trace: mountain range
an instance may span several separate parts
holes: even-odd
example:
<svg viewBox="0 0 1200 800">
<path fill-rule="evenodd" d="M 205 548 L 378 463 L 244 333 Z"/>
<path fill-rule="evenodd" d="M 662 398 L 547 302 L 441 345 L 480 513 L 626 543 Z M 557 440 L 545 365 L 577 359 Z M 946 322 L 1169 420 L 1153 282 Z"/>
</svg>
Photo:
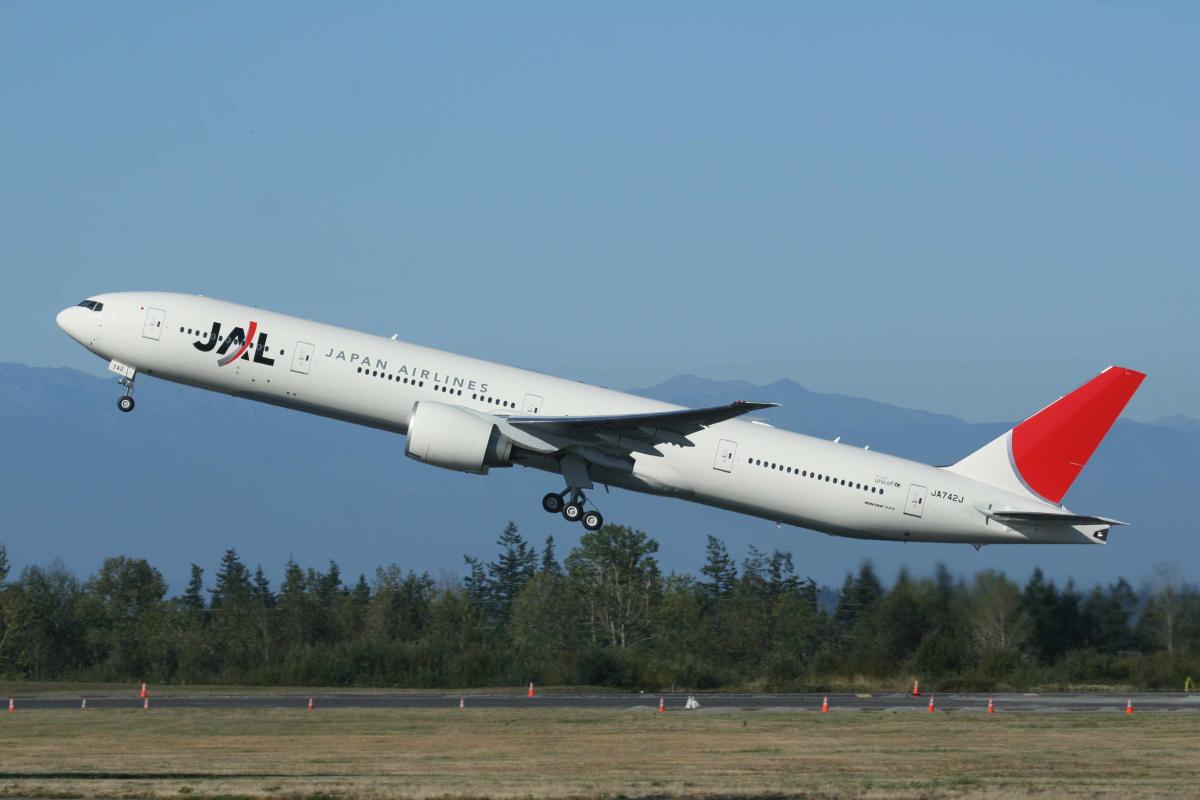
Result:
<svg viewBox="0 0 1200 800">
<path fill-rule="evenodd" d="M 179 591 L 192 561 L 212 570 L 228 546 L 276 578 L 289 556 L 306 566 L 323 566 L 333 558 L 350 577 L 390 562 L 438 576 L 462 574 L 463 554 L 494 558 L 496 538 L 510 518 L 537 546 L 553 534 L 560 558 L 576 543 L 582 530 L 540 510 L 540 497 L 562 483 L 549 474 L 514 467 L 481 478 L 429 468 L 405 458 L 403 437 L 149 379 L 138 381 L 136 412 L 118 413 L 116 382 L 69 369 L 0 364 L 0 538 L 16 567 L 60 559 L 81 577 L 94 571 L 104 557 L 118 554 L 148 558 Z M 610 521 L 644 530 L 659 541 L 663 569 L 696 572 L 703 558 L 705 534 L 717 535 L 740 557 L 751 547 L 792 551 L 800 573 L 832 586 L 866 558 L 887 578 L 902 565 L 921 575 L 941 560 L 958 573 L 998 568 L 1021 580 L 1037 565 L 1053 578 L 1087 585 L 1124 576 L 1136 583 L 1149 577 L 1158 563 L 1173 564 L 1189 581 L 1198 579 L 1196 522 L 1180 513 L 1200 463 L 1200 420 L 1178 415 L 1144 423 L 1120 419 L 1064 501 L 1070 509 L 1126 520 L 1133 526 L 1116 530 L 1106 546 L 983 547 L 860 541 L 831 537 L 683 502 L 599 489 L 590 495 Z M 978 423 L 861 398 L 813 392 L 786 378 L 764 386 L 683 375 L 634 393 L 693 407 L 749 399 L 781 403 L 762 417 L 779 427 L 937 464 L 951 463 L 1011 427 L 1012 422 Z"/>
</svg>

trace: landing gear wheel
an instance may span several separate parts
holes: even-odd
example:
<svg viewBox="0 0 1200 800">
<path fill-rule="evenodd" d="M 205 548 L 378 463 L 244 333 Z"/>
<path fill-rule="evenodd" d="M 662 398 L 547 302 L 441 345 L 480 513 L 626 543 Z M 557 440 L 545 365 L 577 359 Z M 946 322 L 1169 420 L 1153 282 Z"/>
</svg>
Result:
<svg viewBox="0 0 1200 800">
<path fill-rule="evenodd" d="M 542 505 L 545 511 L 552 513 L 558 513 L 562 512 L 564 504 L 564 499 L 561 495 L 552 492 L 545 495 L 542 501 Z"/>
<path fill-rule="evenodd" d="M 135 405 L 134 399 L 130 396 L 122 396 L 118 401 L 117 405 L 120 411 L 126 413 L 130 412 L 134 409 Z"/>
<path fill-rule="evenodd" d="M 582 504 L 578 502 L 573 502 L 564 506 L 561 513 L 568 522 L 578 522 L 584 513 Z"/>
<path fill-rule="evenodd" d="M 583 527 L 589 531 L 597 531 L 603 526 L 603 519 L 600 513 L 595 511 L 588 511 L 583 514 L 582 520 Z"/>
</svg>

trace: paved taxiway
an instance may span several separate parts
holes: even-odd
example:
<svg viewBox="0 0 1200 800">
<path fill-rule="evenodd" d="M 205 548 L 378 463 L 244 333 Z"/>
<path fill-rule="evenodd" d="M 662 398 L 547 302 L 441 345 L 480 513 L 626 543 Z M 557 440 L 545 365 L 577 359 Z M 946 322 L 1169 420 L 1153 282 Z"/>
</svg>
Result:
<svg viewBox="0 0 1200 800">
<path fill-rule="evenodd" d="M 598 694 L 540 693 L 531 699 L 523 694 L 365 693 L 313 693 L 314 708 L 375 709 L 457 708 L 461 697 L 467 708 L 544 708 L 565 709 L 656 710 L 660 695 L 620 693 Z M 1104 693 L 1007 693 L 991 695 L 997 712 L 1123 712 L 1131 698 L 1136 712 L 1200 712 L 1200 694 L 1146 693 L 1132 695 Z M 188 694 L 167 692 L 160 696 L 151 694 L 151 708 L 240 709 L 306 709 L 310 694 L 252 695 Z M 762 694 L 696 693 L 701 712 L 741 710 L 760 711 L 818 711 L 826 694 Z M 899 693 L 875 694 L 828 694 L 831 711 L 927 711 L 930 695 L 915 697 Z M 940 711 L 983 712 L 990 695 L 974 693 L 935 694 L 935 708 Z M 14 697 L 17 709 L 79 709 L 82 698 L 57 696 Z M 140 708 L 144 702 L 133 694 L 126 696 L 104 694 L 87 697 L 87 709 Z M 688 694 L 670 693 L 661 695 L 668 711 L 682 711 Z"/>
</svg>

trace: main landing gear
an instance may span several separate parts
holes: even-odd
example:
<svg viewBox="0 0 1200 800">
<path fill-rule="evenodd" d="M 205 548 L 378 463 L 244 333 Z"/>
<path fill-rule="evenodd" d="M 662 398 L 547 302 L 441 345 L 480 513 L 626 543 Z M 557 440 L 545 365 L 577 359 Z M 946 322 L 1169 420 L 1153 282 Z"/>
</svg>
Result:
<svg viewBox="0 0 1200 800">
<path fill-rule="evenodd" d="M 127 389 L 125 395 L 119 398 L 117 404 L 119 410 L 124 413 L 131 412 L 135 406 L 135 402 L 132 396 L 134 383 L 134 379 L 122 377 L 118 382 Z"/>
<path fill-rule="evenodd" d="M 568 522 L 581 522 L 588 531 L 598 531 L 603 525 L 603 517 L 598 511 L 585 509 L 584 505 L 588 500 L 581 490 L 575 489 L 568 489 L 560 493 L 548 493 L 542 500 L 543 509 L 550 513 L 560 513 Z M 571 497 L 570 502 L 566 500 L 568 493 Z"/>
</svg>

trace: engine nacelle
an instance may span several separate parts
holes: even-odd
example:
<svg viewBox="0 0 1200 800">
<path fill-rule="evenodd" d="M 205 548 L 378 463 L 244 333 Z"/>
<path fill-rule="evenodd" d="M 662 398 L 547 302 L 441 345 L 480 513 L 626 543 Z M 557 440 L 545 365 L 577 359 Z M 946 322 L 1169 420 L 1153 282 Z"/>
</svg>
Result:
<svg viewBox="0 0 1200 800">
<path fill-rule="evenodd" d="M 487 474 L 489 467 L 511 467 L 512 441 L 500 433 L 497 426 L 487 419 L 460 407 L 437 402 L 419 401 L 414 407 L 408 426 L 406 456 L 438 467 L 477 474 Z"/>
</svg>

